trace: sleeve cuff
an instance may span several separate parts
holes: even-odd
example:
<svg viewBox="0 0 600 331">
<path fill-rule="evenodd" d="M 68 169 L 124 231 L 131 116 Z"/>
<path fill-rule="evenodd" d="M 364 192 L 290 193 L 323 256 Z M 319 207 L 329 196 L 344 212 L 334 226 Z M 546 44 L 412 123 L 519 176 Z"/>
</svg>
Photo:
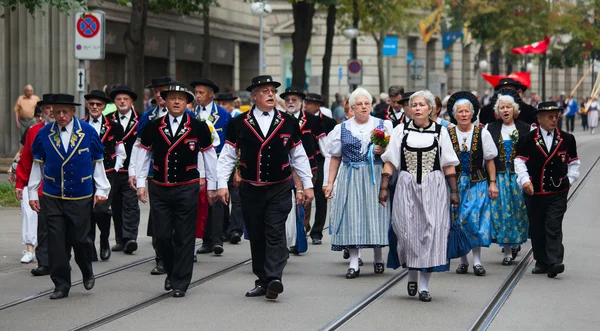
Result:
<svg viewBox="0 0 600 331">
<path fill-rule="evenodd" d="M 523 187 L 523 185 L 527 183 L 527 182 L 531 182 L 531 180 L 527 177 L 522 178 L 519 182 L 520 186 Z"/>
<path fill-rule="evenodd" d="M 38 193 L 38 191 L 36 190 L 29 190 L 29 200 L 35 200 L 35 201 L 39 200 Z"/>
<path fill-rule="evenodd" d="M 219 180 L 218 182 L 217 189 L 228 188 L 228 181 L 226 180 Z"/>
<path fill-rule="evenodd" d="M 209 190 L 213 191 L 217 189 L 217 183 L 214 181 L 207 181 L 207 190 Z"/>
<path fill-rule="evenodd" d="M 306 179 L 302 180 L 303 188 L 304 189 L 308 189 L 313 188 L 313 184 L 311 178 Z"/>
<path fill-rule="evenodd" d="M 139 188 L 145 188 L 146 186 L 145 179 L 144 179 L 137 177 L 136 182 L 136 187 Z"/>
<path fill-rule="evenodd" d="M 205 170 L 200 170 L 200 169 L 198 170 L 199 174 L 199 178 L 206 178 L 206 174 Z"/>
<path fill-rule="evenodd" d="M 105 198 L 109 198 L 108 197 L 110 191 L 110 187 L 107 189 L 97 189 L 95 193 L 96 196 L 101 196 Z"/>
</svg>

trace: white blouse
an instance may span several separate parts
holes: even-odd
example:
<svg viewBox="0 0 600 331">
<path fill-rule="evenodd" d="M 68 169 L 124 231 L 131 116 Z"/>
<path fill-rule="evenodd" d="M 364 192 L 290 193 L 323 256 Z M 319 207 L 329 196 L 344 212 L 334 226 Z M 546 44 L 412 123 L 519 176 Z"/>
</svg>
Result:
<svg viewBox="0 0 600 331">
<path fill-rule="evenodd" d="M 391 135 L 390 142 L 385 153 L 381 157 L 384 162 L 391 162 L 397 170 L 401 168 L 401 147 L 404 136 L 404 124 L 399 124 L 393 131 Z M 438 141 L 438 145 L 441 149 L 440 156 L 441 167 L 452 166 L 457 166 L 460 162 L 453 148 L 449 133 L 445 127 L 441 127 L 440 136 Z M 407 146 L 414 148 L 426 148 L 433 145 L 434 139 L 437 139 L 437 134 L 433 133 L 427 133 L 414 131 L 410 131 L 407 138 Z"/>
<path fill-rule="evenodd" d="M 361 153 L 366 155 L 368 146 L 371 141 L 371 136 L 372 132 L 379 124 L 380 119 L 370 116 L 369 121 L 364 124 L 359 124 L 356 122 L 354 117 L 344 122 L 345 128 L 350 131 L 352 135 L 361 141 Z M 334 129 L 327 135 L 328 151 L 331 156 L 340 157 L 342 153 L 341 129 L 342 123 L 336 125 Z M 391 135 L 393 128 L 392 122 L 388 120 L 384 120 L 384 130 L 388 132 Z"/>
<path fill-rule="evenodd" d="M 495 158 L 498 153 L 497 148 L 490 133 L 486 128 L 482 128 L 482 140 L 483 156 L 484 160 L 490 160 Z M 466 150 L 469 151 L 471 146 L 473 133 L 474 129 L 474 124 L 468 132 L 461 132 L 457 125 L 456 130 L 458 141 L 460 151 L 463 151 L 463 142 L 467 148 Z"/>
</svg>

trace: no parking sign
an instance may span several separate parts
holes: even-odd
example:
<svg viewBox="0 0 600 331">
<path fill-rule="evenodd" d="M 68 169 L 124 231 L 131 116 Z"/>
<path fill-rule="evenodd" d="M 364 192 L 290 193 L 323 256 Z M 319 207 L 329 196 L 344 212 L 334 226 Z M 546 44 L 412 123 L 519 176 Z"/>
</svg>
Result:
<svg viewBox="0 0 600 331">
<path fill-rule="evenodd" d="M 81 60 L 99 60 L 104 59 L 104 47 L 105 25 L 105 16 L 103 11 L 94 11 L 92 12 L 78 12 L 75 16 L 75 58 Z"/>
</svg>

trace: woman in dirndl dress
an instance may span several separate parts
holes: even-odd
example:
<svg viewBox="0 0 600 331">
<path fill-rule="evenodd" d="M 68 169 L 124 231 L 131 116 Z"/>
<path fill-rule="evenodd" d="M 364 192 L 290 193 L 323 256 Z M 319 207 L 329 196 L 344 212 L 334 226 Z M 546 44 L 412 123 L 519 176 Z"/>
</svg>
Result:
<svg viewBox="0 0 600 331">
<path fill-rule="evenodd" d="M 371 141 L 371 134 L 374 129 L 384 130 L 388 132 L 392 132 L 392 123 L 387 120 L 383 120 L 370 116 L 372 105 L 372 98 L 368 91 L 362 88 L 358 88 L 351 95 L 349 101 L 355 116 L 337 125 L 328 136 L 330 160 L 328 183 L 324 191 L 326 197 L 333 200 L 330 206 L 329 220 L 332 237 L 332 250 L 337 251 L 348 249 L 350 254 L 350 264 L 346 275 L 347 279 L 357 278 L 360 274 L 359 263 L 359 249 L 374 248 L 374 273 L 379 274 L 384 272 L 384 262 L 381 248 L 388 246 L 388 233 L 390 214 L 389 206 L 383 207 L 378 204 L 378 193 L 383 165 L 380 156 L 384 151 L 383 147 L 374 145 Z"/>
<path fill-rule="evenodd" d="M 456 154 L 460 161 L 457 172 L 459 175 L 458 188 L 460 204 L 458 210 L 458 223 L 469 239 L 473 255 L 473 270 L 475 275 L 483 276 L 487 273 L 481 262 L 481 247 L 489 247 L 491 243 L 491 201 L 498 196 L 498 189 L 496 183 L 496 174 L 494 160 L 498 153 L 492 137 L 486 129 L 473 124 L 476 118 L 476 113 L 479 109 L 479 102 L 474 95 L 465 91 L 453 93 L 448 102 L 448 109 L 452 110 L 453 115 L 458 125 L 448 131 Z M 469 265 L 467 255 L 460 257 L 460 263 L 455 273 L 467 274 Z"/>
<path fill-rule="evenodd" d="M 599 105 L 595 96 L 593 96 L 589 102 L 590 102 L 590 106 L 589 106 L 587 115 L 588 119 L 588 125 L 591 131 L 591 134 L 594 135 L 595 133 L 595 129 L 598 125 L 598 121 L 599 115 L 598 116 L 600 106 Z"/>
<path fill-rule="evenodd" d="M 502 261 L 502 265 L 510 266 L 517 255 L 519 246 L 527 241 L 529 221 L 522 191 L 517 182 L 517 176 L 514 169 L 514 161 L 517 141 L 531 130 L 530 125 L 522 121 L 515 119 L 519 113 L 519 105 L 515 100 L 516 96 L 506 95 L 498 95 L 497 100 L 494 105 L 494 110 L 499 120 L 488 124 L 487 128 L 498 150 L 498 156 L 494 159 L 497 176 L 497 185 L 499 192 L 499 197 L 491 201 L 492 214 L 491 225 L 491 240 L 502 247 L 505 255 Z"/>
<path fill-rule="evenodd" d="M 426 90 L 415 92 L 410 98 L 409 103 L 413 119 L 407 123 L 398 125 L 393 131 L 387 151 L 381 157 L 385 162 L 380 191 L 380 203 L 385 206 L 388 199 L 389 180 L 395 169 L 399 170 L 393 203 L 392 228 L 398 239 L 396 247 L 389 248 L 396 251 L 401 266 L 409 269 L 407 291 L 410 296 L 415 296 L 418 290 L 420 300 L 426 302 L 432 301 L 428 286 L 432 272 L 441 272 L 448 271 L 447 246 L 450 224 L 450 201 L 455 207 L 458 203 L 455 168 L 459 161 L 454 151 L 446 128 L 431 120 L 429 116 L 434 110 L 435 101 L 432 93 Z"/>
</svg>

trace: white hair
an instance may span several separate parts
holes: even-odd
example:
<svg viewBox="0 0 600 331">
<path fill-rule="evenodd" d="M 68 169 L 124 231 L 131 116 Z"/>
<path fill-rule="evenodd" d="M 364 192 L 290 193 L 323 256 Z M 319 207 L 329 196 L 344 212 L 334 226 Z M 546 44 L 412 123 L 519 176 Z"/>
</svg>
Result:
<svg viewBox="0 0 600 331">
<path fill-rule="evenodd" d="M 469 106 L 469 109 L 472 115 L 474 115 L 474 108 L 471 102 L 467 99 L 460 99 L 453 105 L 452 112 L 453 117 L 455 117 L 456 111 L 460 106 L 467 105 Z"/>
<path fill-rule="evenodd" d="M 356 89 L 350 94 L 349 101 L 350 106 L 354 106 L 356 103 L 356 98 L 361 95 L 367 97 L 369 104 L 372 104 L 373 100 L 373 98 L 369 92 L 365 89 L 361 87 L 360 87 Z"/>
<path fill-rule="evenodd" d="M 428 106 L 430 110 L 433 110 L 435 105 L 435 96 L 428 90 L 421 90 L 412 94 L 409 99 L 409 107 L 412 107 L 413 100 L 418 97 L 423 98 Z"/>
<path fill-rule="evenodd" d="M 511 104 L 513 109 L 513 117 L 516 117 L 519 113 L 520 111 L 519 106 L 511 95 L 503 95 L 499 94 L 496 102 L 494 106 L 494 110 L 497 115 L 500 116 L 499 110 L 499 106 L 500 102 L 506 102 Z"/>
<path fill-rule="evenodd" d="M 387 93 L 383 92 L 379 95 L 381 101 L 384 102 L 385 102 L 385 100 L 389 98 L 389 95 Z"/>
</svg>

